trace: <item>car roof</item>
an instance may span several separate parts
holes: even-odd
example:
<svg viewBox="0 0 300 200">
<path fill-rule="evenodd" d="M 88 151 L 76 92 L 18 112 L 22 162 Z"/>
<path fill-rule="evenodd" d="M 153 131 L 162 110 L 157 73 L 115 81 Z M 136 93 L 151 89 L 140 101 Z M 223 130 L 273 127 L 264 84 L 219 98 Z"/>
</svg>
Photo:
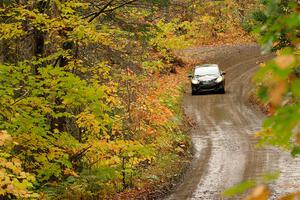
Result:
<svg viewBox="0 0 300 200">
<path fill-rule="evenodd" d="M 219 68 L 218 64 L 204 64 L 202 65 L 198 65 L 194 68 L 210 67 L 214 67 Z"/>
</svg>

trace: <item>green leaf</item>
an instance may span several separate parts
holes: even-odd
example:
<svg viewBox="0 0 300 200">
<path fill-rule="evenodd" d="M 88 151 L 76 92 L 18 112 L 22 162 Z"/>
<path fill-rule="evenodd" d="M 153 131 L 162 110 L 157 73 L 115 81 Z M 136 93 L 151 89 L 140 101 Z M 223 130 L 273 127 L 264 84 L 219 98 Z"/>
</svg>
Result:
<svg viewBox="0 0 300 200">
<path fill-rule="evenodd" d="M 256 184 L 256 182 L 251 180 L 244 182 L 239 184 L 224 191 L 223 194 L 224 195 L 227 197 L 231 197 L 236 195 L 241 194 L 248 190 L 249 189 L 253 188 Z"/>
<path fill-rule="evenodd" d="M 298 156 L 300 153 L 300 147 L 297 146 L 293 148 L 291 152 L 292 157 L 294 157 L 294 158 Z"/>
</svg>

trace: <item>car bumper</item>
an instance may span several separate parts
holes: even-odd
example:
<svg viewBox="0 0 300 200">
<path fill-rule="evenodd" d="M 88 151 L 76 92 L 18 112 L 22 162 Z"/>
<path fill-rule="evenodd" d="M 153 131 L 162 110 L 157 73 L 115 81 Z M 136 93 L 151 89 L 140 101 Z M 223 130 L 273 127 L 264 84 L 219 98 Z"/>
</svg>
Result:
<svg viewBox="0 0 300 200">
<path fill-rule="evenodd" d="M 194 85 L 196 84 L 192 84 L 192 89 L 194 92 L 209 91 L 216 91 L 220 90 L 224 88 L 224 83 L 222 82 L 220 83 L 214 83 L 204 84 L 200 84 Z"/>
</svg>

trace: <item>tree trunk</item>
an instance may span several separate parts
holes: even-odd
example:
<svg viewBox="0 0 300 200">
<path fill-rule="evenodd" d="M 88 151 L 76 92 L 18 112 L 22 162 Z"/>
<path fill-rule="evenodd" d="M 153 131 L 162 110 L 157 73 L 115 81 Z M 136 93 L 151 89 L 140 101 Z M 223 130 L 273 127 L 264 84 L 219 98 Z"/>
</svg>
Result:
<svg viewBox="0 0 300 200">
<path fill-rule="evenodd" d="M 42 57 L 44 52 L 45 41 L 45 37 L 44 33 L 40 30 L 36 29 L 34 29 L 34 36 L 33 34 L 34 44 L 33 55 L 38 58 Z M 37 10 L 41 13 L 44 13 L 48 5 L 48 1 L 42 0 L 41 0 L 37 2 L 36 5 Z M 33 72 L 34 74 L 38 74 L 38 68 L 42 66 L 35 65 L 33 68 Z"/>
<path fill-rule="evenodd" d="M 125 161 L 125 157 L 122 157 L 122 179 L 123 189 L 125 190 L 127 188 L 126 179 L 126 170 L 125 172 L 126 169 L 126 165 L 125 167 L 126 162 Z"/>
</svg>

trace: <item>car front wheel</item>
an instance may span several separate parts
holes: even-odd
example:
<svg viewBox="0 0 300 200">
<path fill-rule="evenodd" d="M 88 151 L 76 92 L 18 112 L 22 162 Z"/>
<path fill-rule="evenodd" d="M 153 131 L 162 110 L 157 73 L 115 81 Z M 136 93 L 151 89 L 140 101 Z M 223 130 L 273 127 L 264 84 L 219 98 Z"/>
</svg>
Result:
<svg viewBox="0 0 300 200">
<path fill-rule="evenodd" d="M 197 88 L 196 87 L 192 85 L 191 87 L 192 91 L 192 95 L 196 95 L 197 93 Z"/>
<path fill-rule="evenodd" d="M 225 88 L 223 86 L 220 90 L 221 95 L 222 94 L 225 94 Z"/>
</svg>

